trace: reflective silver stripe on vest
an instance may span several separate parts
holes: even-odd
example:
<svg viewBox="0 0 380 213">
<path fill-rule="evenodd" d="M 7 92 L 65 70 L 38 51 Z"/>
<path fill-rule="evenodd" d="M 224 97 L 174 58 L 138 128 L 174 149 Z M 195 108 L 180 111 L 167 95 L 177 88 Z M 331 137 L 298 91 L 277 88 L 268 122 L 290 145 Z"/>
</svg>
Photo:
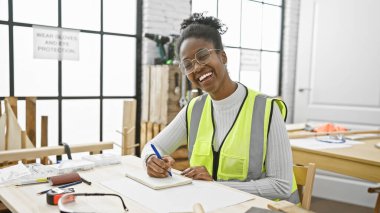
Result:
<svg viewBox="0 0 380 213">
<path fill-rule="evenodd" d="M 190 127 L 189 142 L 188 158 L 190 159 L 191 157 L 193 148 L 197 134 L 201 116 L 206 99 L 208 95 L 209 94 L 204 94 L 196 100 L 195 99 L 195 103 L 194 103 L 191 115 Z"/>
<path fill-rule="evenodd" d="M 260 178 L 262 174 L 263 151 L 264 141 L 264 120 L 266 105 L 266 96 L 261 95 L 257 95 L 255 99 L 254 108 L 252 115 L 251 134 L 250 141 L 249 162 L 249 166 L 247 178 L 251 179 L 256 180 Z"/>
<path fill-rule="evenodd" d="M 288 201 L 294 204 L 296 204 L 300 203 L 299 192 L 298 194 L 298 189 L 294 191 L 287 200 Z"/>
</svg>

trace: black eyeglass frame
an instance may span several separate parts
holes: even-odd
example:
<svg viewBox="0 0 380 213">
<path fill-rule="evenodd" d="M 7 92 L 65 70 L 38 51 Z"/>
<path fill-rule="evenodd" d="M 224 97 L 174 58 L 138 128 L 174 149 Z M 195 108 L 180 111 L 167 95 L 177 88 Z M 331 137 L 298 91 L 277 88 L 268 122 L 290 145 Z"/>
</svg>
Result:
<svg viewBox="0 0 380 213">
<path fill-rule="evenodd" d="M 125 203 L 120 195 L 115 194 L 111 193 L 68 193 L 70 194 L 66 194 L 61 197 L 58 202 L 58 207 L 61 213 L 77 213 L 75 212 L 67 209 L 62 205 L 64 205 L 62 202 L 63 198 L 71 196 L 107 196 L 114 196 L 120 198 L 121 201 L 123 206 L 123 209 L 127 212 L 129 211 L 125 204 Z"/>
</svg>

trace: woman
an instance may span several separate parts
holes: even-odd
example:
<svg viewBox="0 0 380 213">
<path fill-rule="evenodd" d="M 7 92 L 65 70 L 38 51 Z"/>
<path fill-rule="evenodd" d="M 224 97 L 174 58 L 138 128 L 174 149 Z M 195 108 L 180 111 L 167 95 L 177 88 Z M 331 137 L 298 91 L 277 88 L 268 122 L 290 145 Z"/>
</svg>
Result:
<svg viewBox="0 0 380 213">
<path fill-rule="evenodd" d="M 148 176 L 157 177 L 166 177 L 175 160 L 169 156 L 159 159 L 150 148 L 150 143 L 154 144 L 162 154 L 169 155 L 183 144 L 187 144 L 189 149 L 190 168 L 183 171 L 182 175 L 198 180 L 219 181 L 225 185 L 270 199 L 287 199 L 298 204 L 297 188 L 293 181 L 291 151 L 281 111 L 286 115 L 286 108 L 282 101 L 269 98 L 238 83 L 231 80 L 226 65 L 228 59 L 222 45 L 221 36 L 225 31 L 224 26 L 216 17 L 206 17 L 201 14 L 196 13 L 181 23 L 181 35 L 178 40 L 177 47 L 181 70 L 195 86 L 203 90 L 206 94 L 193 99 L 160 134 L 149 142 L 142 152 L 142 157 L 146 163 Z"/>
</svg>

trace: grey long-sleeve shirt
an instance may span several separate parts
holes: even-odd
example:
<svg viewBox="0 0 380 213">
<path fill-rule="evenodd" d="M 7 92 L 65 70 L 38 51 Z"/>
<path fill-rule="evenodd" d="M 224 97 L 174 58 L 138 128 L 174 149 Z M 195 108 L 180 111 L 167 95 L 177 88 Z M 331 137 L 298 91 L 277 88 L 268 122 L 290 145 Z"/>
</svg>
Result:
<svg viewBox="0 0 380 213">
<path fill-rule="evenodd" d="M 291 150 L 286 129 L 280 111 L 276 105 L 273 110 L 272 120 L 267 144 L 266 167 L 266 173 L 260 179 L 242 182 L 238 181 L 224 181 L 220 183 L 243 191 L 271 199 L 277 198 L 284 199 L 290 197 L 292 182 L 292 165 Z M 215 150 L 219 150 L 219 148 L 225 135 L 231 127 L 235 118 L 238 114 L 239 108 L 245 97 L 246 91 L 242 85 L 238 82 L 238 88 L 233 94 L 226 98 L 218 101 L 212 100 L 214 109 L 215 137 L 213 144 Z M 145 162 L 146 158 L 154 152 L 148 148 L 152 142 L 163 155 L 168 155 L 175 151 L 180 146 L 186 144 L 186 107 L 184 107 L 170 124 L 159 134 L 148 143 L 143 150 L 141 155 Z"/>
</svg>

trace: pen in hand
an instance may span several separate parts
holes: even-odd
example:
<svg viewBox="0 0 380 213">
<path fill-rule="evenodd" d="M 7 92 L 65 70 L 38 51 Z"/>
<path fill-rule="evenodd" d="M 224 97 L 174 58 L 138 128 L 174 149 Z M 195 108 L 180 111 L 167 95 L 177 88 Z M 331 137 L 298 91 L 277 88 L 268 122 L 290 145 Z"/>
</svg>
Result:
<svg viewBox="0 0 380 213">
<path fill-rule="evenodd" d="M 152 143 L 151 146 L 153 150 L 154 151 L 156 156 L 160 159 L 162 160 L 162 158 L 160 154 L 156 148 Z M 171 177 L 172 175 L 172 174 L 169 170 L 168 173 Z"/>
</svg>

